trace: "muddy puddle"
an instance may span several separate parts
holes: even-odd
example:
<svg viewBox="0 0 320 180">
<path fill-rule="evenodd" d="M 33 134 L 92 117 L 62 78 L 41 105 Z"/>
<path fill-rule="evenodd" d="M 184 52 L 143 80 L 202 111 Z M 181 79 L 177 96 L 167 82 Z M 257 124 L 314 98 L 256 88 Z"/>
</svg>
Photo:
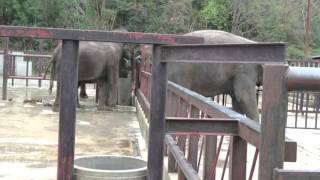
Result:
<svg viewBox="0 0 320 180">
<path fill-rule="evenodd" d="M 58 113 L 52 112 L 50 105 L 53 103 L 54 95 L 50 95 L 46 87 L 39 88 L 35 86 L 25 88 L 22 80 L 21 86 L 17 81 L 15 87 L 9 86 L 8 91 L 8 101 L 0 101 L 0 179 L 17 180 L 47 180 L 56 179 L 56 167 L 58 143 Z M 140 134 L 139 125 L 136 118 L 135 109 L 132 107 L 118 107 L 108 111 L 98 111 L 94 104 L 94 91 L 93 86 L 89 86 L 88 93 L 90 99 L 79 99 L 82 107 L 77 109 L 76 141 L 75 154 L 76 156 L 100 154 L 125 155 L 131 155 L 135 156 L 139 155 L 138 145 L 137 139 Z"/>
</svg>

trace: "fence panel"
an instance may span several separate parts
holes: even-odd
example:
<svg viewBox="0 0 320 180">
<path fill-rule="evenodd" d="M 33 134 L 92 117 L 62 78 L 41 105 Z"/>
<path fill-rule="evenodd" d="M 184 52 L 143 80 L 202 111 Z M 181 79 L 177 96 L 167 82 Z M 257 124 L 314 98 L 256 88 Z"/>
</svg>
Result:
<svg viewBox="0 0 320 180">
<path fill-rule="evenodd" d="M 315 92 L 294 91 L 289 93 L 288 104 L 288 116 L 286 128 L 306 129 L 320 129 L 318 116 L 320 105 L 320 94 Z M 314 60 L 311 59 L 307 60 L 287 60 L 288 65 L 294 67 L 310 67 L 319 68 L 320 60 Z"/>
</svg>

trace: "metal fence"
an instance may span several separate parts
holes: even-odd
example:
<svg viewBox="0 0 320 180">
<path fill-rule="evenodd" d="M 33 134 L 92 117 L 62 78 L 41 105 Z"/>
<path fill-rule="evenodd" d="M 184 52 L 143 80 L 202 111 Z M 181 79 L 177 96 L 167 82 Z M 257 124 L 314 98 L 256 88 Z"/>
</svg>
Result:
<svg viewBox="0 0 320 180">
<path fill-rule="evenodd" d="M 211 100 L 171 82 L 168 83 L 167 96 L 163 98 L 164 93 L 159 92 L 160 86 L 166 87 L 162 82 L 166 81 L 163 71 L 157 70 L 153 67 L 160 77 L 157 80 L 150 72 L 150 64 L 146 61 L 142 61 L 140 69 L 140 79 L 141 85 L 137 92 L 137 98 L 147 118 L 150 119 L 150 138 L 152 138 L 152 134 L 162 132 L 161 127 L 164 128 L 160 120 L 156 121 L 154 118 L 162 118 L 166 119 L 166 132 L 170 134 L 165 136 L 165 141 L 168 147 L 168 163 L 169 172 L 178 172 L 178 179 L 200 179 L 198 172 L 199 168 L 203 169 L 202 179 L 215 179 L 217 169 L 222 168 L 221 180 L 227 174 L 232 179 L 246 179 L 247 158 L 247 143 L 254 145 L 257 149 L 252 158 L 252 162 L 248 179 L 252 179 L 253 173 L 255 168 L 258 152 L 260 142 L 266 140 L 261 139 L 259 124 L 212 101 Z M 287 141 L 286 146 L 287 151 L 286 154 L 286 161 L 295 161 L 296 151 L 296 143 Z M 227 152 L 221 153 L 222 144 L 224 139 L 231 139 Z M 261 179 L 268 179 L 272 173 L 272 169 L 269 169 L 269 174 L 261 175 Z M 218 160 L 222 155 L 225 156 L 221 168 L 218 164 Z M 270 135 L 271 131 L 264 135 L 266 139 L 275 137 Z M 166 116 L 159 117 L 164 112 L 164 102 L 166 102 L 165 108 Z M 155 108 L 160 108 L 152 112 L 152 107 L 150 107 L 150 102 Z M 156 98 L 158 100 L 155 106 L 151 101 Z M 229 172 L 226 172 L 226 167 L 229 162 Z M 168 52 L 157 52 L 166 56 Z M 151 78 L 158 85 L 151 84 Z M 162 145 L 157 144 L 157 149 L 161 149 Z M 159 93 L 153 94 L 152 90 L 156 91 Z M 225 51 L 226 58 L 229 52 Z M 166 101 L 160 101 L 159 99 L 166 99 Z M 153 127 L 152 131 L 152 123 L 156 123 Z M 178 47 L 183 49 L 183 46 Z M 160 57 L 156 55 L 153 57 Z M 156 106 L 162 106 L 162 108 Z"/>
<path fill-rule="evenodd" d="M 75 118 L 76 110 L 77 88 L 77 73 L 78 55 L 79 41 L 97 41 L 122 43 L 151 44 L 163 44 L 186 43 L 202 43 L 203 39 L 199 38 L 183 36 L 146 33 L 148 34 L 132 32 L 125 33 L 121 32 L 93 31 L 64 29 L 44 28 L 21 27 L 5 26 L 0 26 L 0 37 L 16 37 L 62 40 L 62 62 L 61 79 L 61 91 L 59 122 L 59 127 L 57 171 L 57 180 L 71 180 L 72 176 L 74 161 L 75 131 Z M 8 54 L 4 58 L 4 63 L 10 63 Z M 159 169 L 155 169 L 149 168 L 149 172 L 159 172 Z M 3 79 L 3 85 L 6 90 L 7 79 Z M 8 69 L 4 68 L 4 74 L 9 76 Z M 8 51 L 8 43 L 6 43 L 5 51 Z M 5 38 L 5 42 L 9 39 Z"/>
<path fill-rule="evenodd" d="M 26 82 L 26 86 L 30 85 L 29 84 L 29 80 L 38 80 L 38 87 L 41 87 L 42 83 L 42 80 L 50 80 L 44 76 L 45 74 L 46 68 L 49 64 L 49 61 L 51 57 L 51 55 L 38 54 L 17 54 L 12 52 L 9 47 L 10 41 L 9 37 L 5 37 L 3 41 L 3 80 L 2 95 L 2 99 L 5 100 L 7 99 L 7 84 L 9 79 L 11 79 L 11 84 L 13 87 L 14 83 L 14 79 L 24 79 Z M 24 59 L 24 63 L 26 64 L 25 70 L 25 74 L 24 75 L 18 74 L 16 72 L 17 65 L 16 60 L 17 57 L 21 57 Z M 29 62 L 32 62 L 34 65 L 34 69 L 31 67 Z M 39 52 L 42 52 L 41 48 Z"/>
<path fill-rule="evenodd" d="M 295 160 L 296 143 L 292 142 L 285 143 L 285 128 L 287 101 L 287 94 L 286 83 L 290 91 L 303 89 L 314 90 L 320 86 L 318 75 L 311 87 L 309 79 L 302 75 L 304 81 L 293 71 L 286 76 L 288 68 L 282 65 L 265 66 L 264 81 L 268 85 L 264 89 L 261 129 L 259 124 L 229 109 L 219 105 L 193 92 L 173 84 L 169 84 L 169 96 L 167 97 L 166 63 L 171 63 L 173 59 L 162 60 L 171 52 L 165 52 L 159 44 L 190 43 L 202 43 L 203 39 L 181 36 L 134 33 L 128 33 L 93 31 L 69 30 L 60 29 L 15 27 L 0 26 L 0 36 L 11 37 L 21 37 L 55 39 L 63 39 L 62 61 L 61 96 L 59 131 L 57 180 L 71 180 L 73 168 L 75 132 L 75 121 L 77 89 L 77 69 L 79 40 L 102 41 L 157 44 L 154 53 L 155 61 L 152 74 L 144 73 L 146 81 L 158 82 L 142 86 L 146 89 L 136 90 L 147 115 L 150 119 L 148 159 L 148 180 L 162 180 L 164 141 L 165 140 L 171 155 L 171 171 L 177 163 L 181 178 L 200 179 L 196 173 L 201 155 L 198 155 L 199 137 L 204 135 L 206 143 L 215 142 L 215 135 L 224 135 L 232 136 L 230 147 L 229 168 L 229 177 L 233 180 L 241 180 L 246 179 L 247 142 L 258 148 L 260 153 L 259 168 L 259 180 L 271 180 L 275 171 L 275 179 L 285 179 L 293 174 L 283 169 L 283 162 L 286 156 L 286 160 Z M 237 45 L 232 48 L 239 48 L 241 53 L 248 55 L 253 51 L 270 55 L 267 59 L 271 61 L 283 59 L 269 51 L 283 53 L 284 45 L 262 44 L 248 45 Z M 187 46 L 194 49 L 195 56 L 214 53 L 215 45 L 205 48 L 211 52 L 198 51 L 201 46 Z M 320 172 L 302 172 L 299 177 L 303 179 L 320 177 Z M 210 167 L 216 163 L 216 155 L 206 168 L 207 176 L 211 177 L 215 170 Z M 171 116 L 179 115 L 183 117 L 171 117 L 165 116 L 166 98 L 168 98 L 167 103 L 172 105 L 171 110 L 166 112 Z M 231 60 L 228 56 L 235 50 L 231 48 L 222 52 L 225 61 Z M 176 46 L 173 54 L 185 52 L 184 46 Z M 189 155 L 185 157 L 181 151 L 184 143 Z M 212 153 L 204 154 L 209 159 L 210 154 L 218 151 L 208 145 Z M 181 148 L 176 145 L 175 139 L 181 143 Z M 175 135 L 175 137 L 165 136 L 165 133 Z M 169 49 L 175 46 L 168 46 L 164 49 Z M 266 57 L 258 56 L 265 61 Z M 187 62 L 192 59 L 182 59 Z M 188 141 L 183 140 L 188 135 Z M 7 63 L 8 55 L 4 59 Z M 258 45 L 260 50 L 256 51 Z M 285 154 L 285 149 L 289 150 Z M 177 107 L 174 111 L 173 107 Z"/>
</svg>

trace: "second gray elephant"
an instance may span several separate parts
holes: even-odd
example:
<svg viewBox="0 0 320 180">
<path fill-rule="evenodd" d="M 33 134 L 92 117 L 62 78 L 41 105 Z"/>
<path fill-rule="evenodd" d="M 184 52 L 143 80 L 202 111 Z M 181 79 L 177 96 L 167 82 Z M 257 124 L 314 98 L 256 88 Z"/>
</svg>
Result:
<svg viewBox="0 0 320 180">
<path fill-rule="evenodd" d="M 259 117 L 256 99 L 256 85 L 261 85 L 262 81 L 262 66 L 257 64 L 210 64 L 204 63 L 200 64 L 188 63 L 171 63 L 168 67 L 168 79 L 174 82 L 208 97 L 212 97 L 223 93 L 228 94 L 232 97 L 232 103 L 233 109 L 248 116 L 252 119 L 258 121 Z M 189 36 L 204 37 L 204 44 L 234 44 L 255 43 L 255 42 L 233 34 L 222 31 L 212 30 L 204 30 L 200 31 L 197 31 L 185 34 Z M 152 52 L 150 45 L 150 49 L 145 52 Z M 152 57 L 147 54 L 146 56 Z"/>
<path fill-rule="evenodd" d="M 130 59 L 131 55 L 130 48 L 123 44 L 119 43 L 103 42 L 99 42 L 81 41 L 79 44 L 79 52 L 78 79 L 79 84 L 96 82 L 98 86 L 99 90 L 98 99 L 98 107 L 102 108 L 104 106 L 114 106 L 117 104 L 119 83 L 120 61 L 124 58 Z M 59 92 L 60 84 L 59 78 L 60 74 L 59 71 L 60 63 L 62 59 L 62 47 L 60 44 L 55 50 L 53 56 L 53 62 L 52 77 L 56 77 L 54 78 L 57 79 L 57 89 L 55 101 L 53 107 L 53 111 L 58 111 L 60 102 L 60 90 Z"/>
</svg>

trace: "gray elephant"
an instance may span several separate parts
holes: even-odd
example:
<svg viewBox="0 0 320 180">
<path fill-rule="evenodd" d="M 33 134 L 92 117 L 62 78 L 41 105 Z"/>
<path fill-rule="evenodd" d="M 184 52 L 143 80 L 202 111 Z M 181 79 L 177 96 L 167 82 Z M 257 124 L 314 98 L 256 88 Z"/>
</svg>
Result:
<svg viewBox="0 0 320 180">
<path fill-rule="evenodd" d="M 169 80 L 208 97 L 212 97 L 223 93 L 228 94 L 232 97 L 232 103 L 233 109 L 248 116 L 252 119 L 258 121 L 259 119 L 258 109 L 256 99 L 256 85 L 261 85 L 262 79 L 262 66 L 255 64 L 209 64 L 205 63 L 201 64 L 187 63 L 171 63 L 168 67 L 168 78 Z M 189 36 L 204 37 L 204 44 L 228 44 L 255 43 L 255 42 L 233 34 L 222 31 L 214 30 L 203 30 L 184 34 Z M 150 45 L 148 50 L 144 50 L 147 52 L 152 52 Z M 150 57 L 150 54 L 145 56 Z"/>
<path fill-rule="evenodd" d="M 85 83 L 97 83 L 99 89 L 98 98 L 98 107 L 103 109 L 103 106 L 116 106 L 118 98 L 118 94 L 120 66 L 120 61 L 124 58 L 130 59 L 131 57 L 130 48 L 123 44 L 119 43 L 103 42 L 99 42 L 81 41 L 79 44 L 79 55 L 78 78 L 78 85 L 82 87 L 82 91 Z M 53 54 L 53 67 L 51 71 L 53 76 L 57 81 L 57 89 L 61 88 L 60 87 L 59 76 L 60 76 L 59 69 L 60 63 L 62 59 L 62 47 L 60 44 L 55 50 Z M 60 92 L 61 91 L 57 90 L 55 101 L 53 106 L 53 110 L 57 112 L 60 102 Z"/>
</svg>

